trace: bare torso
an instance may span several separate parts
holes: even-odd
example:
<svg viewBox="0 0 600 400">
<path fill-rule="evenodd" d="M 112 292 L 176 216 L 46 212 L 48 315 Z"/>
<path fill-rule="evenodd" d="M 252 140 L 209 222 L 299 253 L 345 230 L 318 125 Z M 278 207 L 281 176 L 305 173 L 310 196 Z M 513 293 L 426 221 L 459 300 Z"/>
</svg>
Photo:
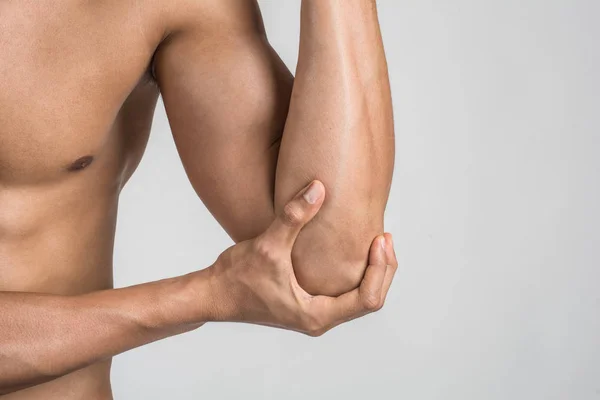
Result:
<svg viewBox="0 0 600 400">
<path fill-rule="evenodd" d="M 291 256 L 299 283 L 313 294 L 336 296 L 356 288 L 363 279 L 373 238 L 381 232 L 393 166 L 393 125 L 387 73 L 373 1 L 327 4 L 306 1 L 302 21 L 305 46 L 300 49 L 297 81 L 267 42 L 257 2 L 232 0 L 0 0 L 0 292 L 31 292 L 70 296 L 112 288 L 112 256 L 119 193 L 138 165 L 147 141 L 160 86 L 175 143 L 190 182 L 206 206 L 235 241 L 248 240 L 263 232 L 287 203 L 311 179 L 320 179 L 328 188 L 327 201 L 317 219 L 301 231 Z M 1 399 L 111 400 L 110 359 L 69 373 L 38 358 L 25 371 L 45 384 L 14 391 Z M 1 347 L 5 355 L 17 350 L 17 360 L 32 363 L 19 336 L 21 329 L 7 330 L 18 343 Z M 95 362 L 113 353 L 100 346 Z M 366 40 L 338 40 L 357 32 Z M 12 293 L 5 308 L 15 309 L 16 294 Z M 152 61 L 160 85 L 151 80 Z M 63 332 L 70 329 L 73 319 L 66 317 Z M 355 64 L 356 53 L 364 55 L 362 63 Z M 290 104 L 293 83 L 296 101 Z M 27 295 L 30 300 L 48 297 Z M 36 326 L 27 332 L 40 334 Z M 42 363 L 46 370 L 34 370 Z"/>
<path fill-rule="evenodd" d="M 99 1 L 5 0 L 0 3 L 0 291 L 23 291 L 71 295 L 112 287 L 112 253 L 119 192 L 139 163 L 147 141 L 159 89 L 149 78 L 148 69 L 154 50 L 161 39 L 159 26 L 152 30 L 151 21 L 144 13 L 153 13 L 152 8 L 139 9 L 136 1 Z M 109 379 L 110 361 L 84 369 L 47 383 L 5 396 L 6 399 L 111 399 Z"/>
</svg>

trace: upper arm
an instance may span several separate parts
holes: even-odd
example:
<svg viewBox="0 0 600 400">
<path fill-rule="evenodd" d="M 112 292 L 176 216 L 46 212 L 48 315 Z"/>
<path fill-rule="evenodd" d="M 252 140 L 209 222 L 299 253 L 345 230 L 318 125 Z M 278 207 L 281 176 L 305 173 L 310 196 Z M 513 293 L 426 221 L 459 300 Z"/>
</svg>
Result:
<svg viewBox="0 0 600 400">
<path fill-rule="evenodd" d="M 196 192 L 214 216 L 235 241 L 247 239 L 263 231 L 273 219 L 273 197 L 279 142 L 284 126 L 290 99 L 293 77 L 267 41 L 257 4 L 253 1 L 213 0 L 189 10 L 181 25 L 167 36 L 156 52 L 154 68 L 176 145 L 187 174 Z"/>
</svg>

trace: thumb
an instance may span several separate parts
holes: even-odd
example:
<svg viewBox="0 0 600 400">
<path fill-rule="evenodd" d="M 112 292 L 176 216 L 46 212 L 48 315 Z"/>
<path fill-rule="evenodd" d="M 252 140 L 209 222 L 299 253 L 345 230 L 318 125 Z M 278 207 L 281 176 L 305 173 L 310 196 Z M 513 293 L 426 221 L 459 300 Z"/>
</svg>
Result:
<svg viewBox="0 0 600 400">
<path fill-rule="evenodd" d="M 325 195 L 325 189 L 323 184 L 319 180 L 314 180 L 297 194 L 291 201 L 286 204 L 273 222 L 264 234 L 270 243 L 277 243 L 291 249 L 301 229 L 317 214 L 323 203 Z"/>
</svg>

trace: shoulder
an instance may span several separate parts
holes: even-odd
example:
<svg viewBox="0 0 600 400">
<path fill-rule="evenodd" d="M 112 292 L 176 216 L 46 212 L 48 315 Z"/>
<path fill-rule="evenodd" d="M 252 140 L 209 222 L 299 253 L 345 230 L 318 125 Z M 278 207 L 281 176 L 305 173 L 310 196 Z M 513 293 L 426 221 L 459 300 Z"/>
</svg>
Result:
<svg viewBox="0 0 600 400">
<path fill-rule="evenodd" d="M 266 36 L 260 10 L 256 0 L 173 0 L 160 9 L 162 25 L 160 29 L 162 33 L 161 39 L 156 47 L 153 59 L 150 65 L 150 72 L 155 81 L 162 70 L 168 70 L 170 74 L 177 74 L 190 63 L 194 63 L 196 70 L 199 62 L 206 66 L 208 59 L 218 58 L 222 61 L 226 53 L 228 58 L 240 58 L 242 48 L 250 51 L 257 47 L 256 43 L 264 44 Z"/>
<path fill-rule="evenodd" d="M 208 36 L 238 34 L 242 33 L 251 34 L 259 33 L 264 34 L 264 30 L 259 7 L 256 0 L 174 0 L 167 2 L 160 2 L 159 9 L 161 29 L 165 38 L 180 35 L 197 35 Z"/>
</svg>

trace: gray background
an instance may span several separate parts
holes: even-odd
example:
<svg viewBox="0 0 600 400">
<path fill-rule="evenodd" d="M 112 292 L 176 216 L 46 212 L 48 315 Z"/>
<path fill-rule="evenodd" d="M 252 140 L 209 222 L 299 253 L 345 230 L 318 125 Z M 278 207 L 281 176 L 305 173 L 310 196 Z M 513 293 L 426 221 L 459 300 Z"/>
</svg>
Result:
<svg viewBox="0 0 600 400">
<path fill-rule="evenodd" d="M 391 75 L 397 135 L 397 162 L 385 228 L 394 233 L 400 258 L 400 270 L 383 312 L 343 326 L 319 339 L 250 325 L 212 324 L 197 331 L 137 349 L 116 358 L 113 373 L 116 399 L 371 399 L 600 399 L 600 210 L 600 115 L 599 1 L 505 0 L 404 1 L 380 0 L 379 11 Z M 148 152 L 122 197 L 116 247 L 115 283 L 122 286 L 178 275 L 209 265 L 231 242 L 193 193 L 178 159 L 164 112 L 159 104 Z M 260 1 L 271 42 L 293 71 L 297 59 L 300 0 Z"/>
</svg>

